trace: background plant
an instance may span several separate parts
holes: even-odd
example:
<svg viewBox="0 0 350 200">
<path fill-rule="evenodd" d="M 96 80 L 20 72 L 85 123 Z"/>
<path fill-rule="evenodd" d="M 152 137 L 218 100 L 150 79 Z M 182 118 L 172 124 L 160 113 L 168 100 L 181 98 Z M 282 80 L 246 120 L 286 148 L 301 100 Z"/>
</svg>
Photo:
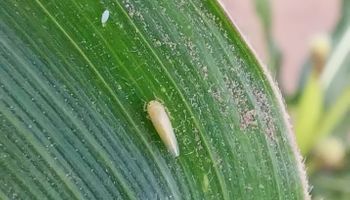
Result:
<svg viewBox="0 0 350 200">
<path fill-rule="evenodd" d="M 295 95 L 291 96 L 286 96 L 289 110 L 295 122 L 294 126 L 296 133 L 298 144 L 303 155 L 305 156 L 309 175 L 311 179 L 312 193 L 315 199 L 321 198 L 330 199 L 350 199 L 350 192 L 347 186 L 350 184 L 349 173 L 350 165 L 349 161 L 350 101 L 350 84 L 349 80 L 350 70 L 350 1 L 344 0 L 342 2 L 340 19 L 335 29 L 331 35 L 327 35 L 315 36 L 310 47 L 310 58 L 306 61 L 301 75 L 299 87 Z M 269 13 L 271 1 L 255 1 L 258 15 L 265 30 L 269 29 L 270 31 L 265 31 L 265 35 L 269 35 L 266 40 L 266 44 L 271 44 L 271 27 L 273 22 L 273 16 L 260 13 Z M 279 69 L 280 66 L 276 66 L 272 65 L 271 70 Z M 274 60 L 282 59 L 280 55 L 277 55 Z M 270 57 L 274 57 L 274 52 L 269 52 Z M 277 75 L 276 79 L 280 80 Z"/>
</svg>

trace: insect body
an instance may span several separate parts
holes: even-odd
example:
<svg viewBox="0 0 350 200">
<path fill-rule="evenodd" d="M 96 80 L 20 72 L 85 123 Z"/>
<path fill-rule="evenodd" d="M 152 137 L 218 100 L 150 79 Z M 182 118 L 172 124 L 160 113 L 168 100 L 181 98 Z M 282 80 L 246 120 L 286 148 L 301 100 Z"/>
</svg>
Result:
<svg viewBox="0 0 350 200">
<path fill-rule="evenodd" d="M 153 124 L 161 139 L 165 144 L 167 148 L 175 157 L 179 156 L 179 149 L 176 137 L 175 136 L 169 117 L 166 111 L 164 106 L 159 102 L 155 100 L 151 100 L 147 105 L 147 111 Z"/>
<path fill-rule="evenodd" d="M 109 17 L 109 13 L 110 15 L 109 10 L 105 10 L 102 14 L 101 18 L 101 22 L 103 26 L 105 26 L 107 21 Z"/>
</svg>

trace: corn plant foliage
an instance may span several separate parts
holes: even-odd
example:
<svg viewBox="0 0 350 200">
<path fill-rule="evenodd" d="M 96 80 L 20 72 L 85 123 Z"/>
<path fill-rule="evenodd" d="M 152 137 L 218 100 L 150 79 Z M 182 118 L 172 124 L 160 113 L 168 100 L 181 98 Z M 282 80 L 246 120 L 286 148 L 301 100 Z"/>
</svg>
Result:
<svg viewBox="0 0 350 200">
<path fill-rule="evenodd" d="M 346 145 L 350 126 L 350 83 L 349 79 L 350 73 L 350 50 L 349 46 L 350 36 L 350 0 L 342 0 L 342 14 L 334 32 L 332 36 L 333 42 L 333 49 L 329 59 L 333 62 L 329 62 L 325 70 L 322 75 L 323 81 L 327 80 L 325 98 L 329 111 L 324 114 L 323 126 L 323 131 L 329 134 L 335 135 L 342 140 Z M 347 154 L 344 160 L 344 165 L 340 169 L 336 169 L 331 173 L 320 170 L 314 173 L 311 180 L 315 188 L 313 193 L 316 198 L 319 197 L 326 199 L 336 199 L 343 200 L 350 199 L 350 193 L 348 187 L 350 180 L 350 161 L 349 151 L 347 149 Z"/>
<path fill-rule="evenodd" d="M 350 116 L 350 55 L 350 0 L 342 0 L 341 16 L 333 34 L 329 36 L 332 42 L 331 50 L 321 71 L 317 78 L 313 78 L 315 69 L 312 68 L 314 64 L 311 58 L 308 59 L 302 71 L 299 86 L 299 90 L 292 101 L 290 103 L 292 104 L 298 101 L 298 115 L 296 123 L 299 145 L 303 153 L 308 153 L 319 139 L 331 134 L 345 135 L 349 132 Z M 315 123 L 306 123 L 307 119 L 309 121 Z M 306 117 L 311 114 L 314 117 Z"/>
<path fill-rule="evenodd" d="M 345 90 L 350 88 L 350 82 L 349 78 L 350 74 L 350 45 L 349 47 L 350 39 L 350 0 L 343 0 L 342 5 L 342 12 L 341 17 L 332 35 L 333 47 L 332 51 L 329 57 L 328 61 L 322 74 L 321 75 L 321 81 L 323 85 L 324 89 L 326 93 L 326 99 L 328 104 L 328 108 L 332 106 L 336 100 Z"/>
<path fill-rule="evenodd" d="M 321 81 L 325 90 L 325 102 L 329 112 L 325 114 L 330 116 L 325 121 L 331 125 L 324 125 L 333 133 L 344 135 L 348 133 L 350 128 L 350 78 L 349 80 L 350 72 L 350 45 L 349 47 L 350 39 L 350 0 L 342 0 L 342 14 L 340 19 L 332 36 L 333 42 L 333 49 L 321 77 Z"/>
<path fill-rule="evenodd" d="M 341 15 L 339 20 L 332 34 L 330 34 L 330 37 L 332 45 L 330 54 L 320 76 L 320 81 L 323 89 L 325 93 L 326 107 L 331 107 L 336 101 L 344 92 L 344 91 L 350 87 L 350 81 L 348 77 L 350 76 L 350 47 L 348 44 L 350 41 L 350 0 L 342 0 L 341 5 Z M 310 75 L 312 66 L 312 62 L 310 57 L 306 62 L 301 73 L 301 76 L 298 87 L 299 87 L 297 92 L 300 93 L 305 86 Z"/>
<path fill-rule="evenodd" d="M 251 51 L 226 16 L 217 2 L 213 0 L 170 1 L 166 0 L 75 1 L 65 0 L 35 0 L 31 1 L 5 0 L 0 3 L 0 199 L 258 199 L 307 199 L 305 180 L 280 98 Z M 176 158 L 171 156 L 157 134 L 144 109 L 145 103 L 154 99 L 161 101 L 168 109 L 180 148 L 180 156 Z M 110 11 L 110 16 L 105 25 L 101 24 L 101 15 L 106 9 Z"/>
<path fill-rule="evenodd" d="M 333 34 L 333 38 L 334 44 L 333 51 L 329 59 L 329 60 L 333 62 L 329 62 L 322 76 L 323 80 L 329 80 L 326 85 L 326 102 L 331 111 L 335 111 L 338 116 L 329 119 L 337 122 L 335 126 L 337 128 L 332 132 L 344 135 L 349 132 L 350 124 L 350 78 L 349 80 L 350 72 L 350 49 L 348 44 L 350 41 L 350 0 L 342 0 L 342 14 L 340 20 L 337 25 L 336 29 Z M 327 77 L 332 74 L 332 79 Z M 331 109 L 332 107 L 336 107 L 335 109 Z M 339 110 L 339 114 L 337 113 L 337 109 Z M 335 61 L 336 65 L 333 65 Z M 333 73 L 330 73 L 331 70 Z"/>
</svg>

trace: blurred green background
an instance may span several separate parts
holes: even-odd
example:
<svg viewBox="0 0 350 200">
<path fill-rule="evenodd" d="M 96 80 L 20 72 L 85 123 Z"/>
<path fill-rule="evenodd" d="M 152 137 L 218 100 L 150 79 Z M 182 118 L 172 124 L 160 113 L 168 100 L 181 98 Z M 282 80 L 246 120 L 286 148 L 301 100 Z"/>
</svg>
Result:
<svg viewBox="0 0 350 200">
<path fill-rule="evenodd" d="M 311 193 L 314 199 L 350 199 L 350 0 L 312 0 L 308 1 L 296 0 L 222 0 L 222 2 L 237 25 L 256 51 L 262 62 L 267 65 L 275 79 L 278 83 L 283 94 L 290 114 L 296 136 L 297 143 L 304 158 L 311 187 Z"/>
</svg>

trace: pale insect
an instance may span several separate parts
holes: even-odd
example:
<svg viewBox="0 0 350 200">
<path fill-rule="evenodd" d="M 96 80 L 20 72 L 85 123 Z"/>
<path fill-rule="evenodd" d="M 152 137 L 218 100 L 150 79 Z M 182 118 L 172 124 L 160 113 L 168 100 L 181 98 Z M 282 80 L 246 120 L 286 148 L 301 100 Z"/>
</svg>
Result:
<svg viewBox="0 0 350 200">
<path fill-rule="evenodd" d="M 147 105 L 147 111 L 154 126 L 161 139 L 165 144 L 168 150 L 172 155 L 176 157 L 179 156 L 179 149 L 176 137 L 172 126 L 167 112 L 166 111 L 165 107 L 159 102 L 155 100 L 151 100 Z"/>
<path fill-rule="evenodd" d="M 105 26 L 107 21 L 109 17 L 110 12 L 108 11 L 110 10 L 105 10 L 102 14 L 101 18 L 101 22 L 103 26 Z"/>
</svg>

